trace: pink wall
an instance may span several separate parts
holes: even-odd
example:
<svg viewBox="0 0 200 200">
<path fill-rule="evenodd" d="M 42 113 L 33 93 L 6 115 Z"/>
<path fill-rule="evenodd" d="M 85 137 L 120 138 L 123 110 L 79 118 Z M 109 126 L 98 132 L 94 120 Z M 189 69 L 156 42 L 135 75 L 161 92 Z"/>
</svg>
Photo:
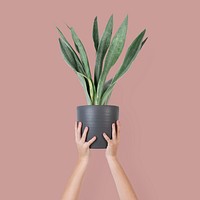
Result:
<svg viewBox="0 0 200 200">
<path fill-rule="evenodd" d="M 148 1 L 109 1 L 105 0 L 97 1 L 31 1 L 19 0 L 21 1 L 5 2 L 1 6 L 1 35 L 0 40 L 1 56 L 0 63 L 1 69 L 0 76 L 1 86 L 0 111 L 1 115 L 0 164 L 0 200 L 59 200 L 67 179 L 71 173 L 76 162 L 77 154 L 74 139 L 74 122 L 76 118 L 76 106 L 86 104 L 84 93 L 76 75 L 64 62 L 61 56 L 58 41 L 58 33 L 55 27 L 59 26 L 71 43 L 71 36 L 64 23 L 73 26 L 85 45 L 93 71 L 95 52 L 92 41 L 92 25 L 94 17 L 98 16 L 101 35 L 110 15 L 114 13 L 114 33 L 126 15 L 129 14 L 129 23 L 126 43 L 122 55 L 115 66 L 111 71 L 110 77 L 116 72 L 128 46 L 141 30 L 147 28 L 148 41 L 136 59 L 133 66 L 124 77 L 120 79 L 114 90 L 109 103 L 120 106 L 121 136 L 121 141 L 118 154 L 121 162 L 134 187 L 140 200 L 177 200 L 200 199 L 199 188 L 200 180 L 199 141 L 200 98 L 199 91 L 200 81 L 199 76 L 200 70 L 199 47 L 200 43 L 199 10 L 199 2 L 194 0 L 190 1 L 173 0 L 165 1 L 156 0 Z M 81 200 L 102 200 L 118 199 L 117 192 L 104 155 L 104 150 L 93 150 L 91 154 L 91 160 L 81 190 Z"/>
</svg>

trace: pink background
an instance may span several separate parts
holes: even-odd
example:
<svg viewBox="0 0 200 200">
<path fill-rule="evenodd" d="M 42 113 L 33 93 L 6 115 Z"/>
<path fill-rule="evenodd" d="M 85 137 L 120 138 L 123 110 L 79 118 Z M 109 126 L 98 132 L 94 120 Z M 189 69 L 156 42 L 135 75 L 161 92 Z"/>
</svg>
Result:
<svg viewBox="0 0 200 200">
<path fill-rule="evenodd" d="M 199 12 L 199 2 L 194 0 L 190 1 L 173 0 L 165 1 L 156 0 L 148 1 L 109 1 L 105 0 L 97 1 L 21 1 L 6 1 L 1 3 L 0 20 L 1 28 L 0 47 L 1 51 L 0 92 L 1 135 L 0 144 L 0 200 L 7 200 L 59 200 L 67 180 L 75 165 L 77 157 L 77 153 L 74 138 L 74 122 L 76 118 L 76 106 L 86 104 L 84 92 L 74 72 L 65 63 L 59 50 L 57 26 L 62 30 L 72 45 L 71 35 L 66 27 L 65 23 L 73 27 L 83 42 L 87 51 L 92 71 L 94 70 L 95 52 L 92 40 L 92 25 L 94 17 L 98 16 L 101 35 L 110 15 L 114 13 L 114 34 L 127 13 L 129 16 L 129 23 L 126 43 L 122 54 L 116 65 L 111 70 L 108 78 L 115 74 L 129 45 L 139 32 L 146 28 L 149 39 L 129 70 L 118 82 L 108 103 L 120 106 L 121 136 L 121 141 L 118 153 L 119 158 L 139 198 L 143 200 L 177 200 L 200 199 L 199 187 L 200 183 L 200 164 L 199 157 L 200 147 L 199 143 L 200 137 L 200 98 L 199 91 L 200 81 L 199 76 L 200 70 L 199 47 L 200 43 Z M 104 155 L 104 150 L 93 150 L 91 154 L 91 159 L 83 183 L 80 196 L 80 200 L 94 200 L 118 199 L 117 192 Z"/>
</svg>

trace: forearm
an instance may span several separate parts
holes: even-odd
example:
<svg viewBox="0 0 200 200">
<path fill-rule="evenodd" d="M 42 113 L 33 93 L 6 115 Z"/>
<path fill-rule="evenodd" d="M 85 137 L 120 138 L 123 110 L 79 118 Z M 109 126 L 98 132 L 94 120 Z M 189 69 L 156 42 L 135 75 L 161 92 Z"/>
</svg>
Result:
<svg viewBox="0 0 200 200">
<path fill-rule="evenodd" d="M 109 166 L 110 169 L 114 180 L 116 185 L 117 189 L 120 199 L 121 200 L 137 200 L 136 194 L 135 193 L 123 169 L 116 157 L 107 157 L 107 159 Z"/>
<path fill-rule="evenodd" d="M 61 200 L 77 200 L 79 195 L 81 183 L 85 172 L 88 164 L 88 161 L 83 160 L 79 159 L 77 162 L 76 166 L 70 178 L 69 179 L 66 187 Z"/>
</svg>

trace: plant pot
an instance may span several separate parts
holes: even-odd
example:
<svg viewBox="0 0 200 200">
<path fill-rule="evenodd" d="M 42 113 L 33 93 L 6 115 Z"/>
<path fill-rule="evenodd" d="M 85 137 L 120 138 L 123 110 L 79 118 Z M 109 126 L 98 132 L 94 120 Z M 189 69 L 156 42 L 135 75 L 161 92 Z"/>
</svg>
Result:
<svg viewBox="0 0 200 200">
<path fill-rule="evenodd" d="M 94 143 L 91 144 L 89 148 L 94 149 L 105 149 L 107 146 L 107 142 L 104 138 L 103 136 L 103 132 L 105 132 L 112 140 L 112 123 L 114 123 L 118 120 L 119 116 L 119 107 L 114 105 L 84 105 L 80 106 L 77 106 L 77 120 L 78 122 L 82 122 L 81 134 L 81 136 L 86 126 L 88 127 L 88 131 L 86 139 L 86 141 L 88 141 L 94 136 L 98 137 L 97 138 Z"/>
</svg>

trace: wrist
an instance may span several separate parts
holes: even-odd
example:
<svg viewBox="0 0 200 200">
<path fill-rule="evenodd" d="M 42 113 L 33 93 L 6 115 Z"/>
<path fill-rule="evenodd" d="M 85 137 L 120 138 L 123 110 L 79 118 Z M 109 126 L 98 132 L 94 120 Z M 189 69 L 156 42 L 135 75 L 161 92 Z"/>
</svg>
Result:
<svg viewBox="0 0 200 200">
<path fill-rule="evenodd" d="M 82 163 L 87 165 L 89 161 L 89 158 L 85 157 L 79 157 L 78 159 L 78 163 Z"/>
<path fill-rule="evenodd" d="M 108 161 L 117 161 L 117 155 L 106 155 L 107 162 Z"/>
</svg>

